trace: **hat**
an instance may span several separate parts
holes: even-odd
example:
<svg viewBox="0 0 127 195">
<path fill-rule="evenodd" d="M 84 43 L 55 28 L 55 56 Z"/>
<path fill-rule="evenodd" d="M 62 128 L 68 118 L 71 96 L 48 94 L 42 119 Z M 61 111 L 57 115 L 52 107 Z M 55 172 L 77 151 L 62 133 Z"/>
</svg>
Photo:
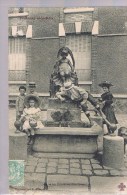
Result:
<svg viewBox="0 0 127 195">
<path fill-rule="evenodd" d="M 36 103 L 38 107 L 40 106 L 41 102 L 39 97 L 35 95 L 30 95 L 32 94 L 25 96 L 24 101 L 25 106 L 29 107 L 27 106 L 29 106 L 29 101 L 30 99 L 35 100 Z"/>
<path fill-rule="evenodd" d="M 108 88 L 114 85 L 110 82 L 108 81 L 104 81 L 98 85 L 101 87 L 108 87 Z"/>
<path fill-rule="evenodd" d="M 74 85 L 73 85 L 71 81 L 66 82 L 64 84 L 65 90 L 71 90 L 69 89 L 73 88 Z"/>
<path fill-rule="evenodd" d="M 35 82 L 29 82 L 28 86 L 31 87 L 36 87 L 36 86 Z"/>
</svg>

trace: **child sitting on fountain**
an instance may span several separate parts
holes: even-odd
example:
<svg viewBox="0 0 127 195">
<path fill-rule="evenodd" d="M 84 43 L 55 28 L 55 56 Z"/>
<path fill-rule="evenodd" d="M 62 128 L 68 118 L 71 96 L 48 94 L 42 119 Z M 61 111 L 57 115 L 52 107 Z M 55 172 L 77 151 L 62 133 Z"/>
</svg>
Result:
<svg viewBox="0 0 127 195">
<path fill-rule="evenodd" d="M 60 99 L 61 101 L 65 101 L 67 96 L 69 98 L 73 101 L 77 103 L 79 103 L 79 104 L 89 120 L 91 126 L 93 125 L 93 121 L 91 119 L 90 114 L 88 110 L 87 101 L 88 101 L 99 111 L 100 111 L 100 107 L 97 103 L 93 97 L 93 96 L 83 89 L 79 87 L 74 85 L 70 80 L 69 82 L 65 82 L 63 87 L 61 87 L 59 92 L 56 93 L 56 97 Z"/>
<path fill-rule="evenodd" d="M 34 95 L 27 95 L 24 100 L 24 104 L 25 104 L 27 108 L 25 108 L 22 115 L 20 120 L 24 122 L 23 125 L 23 132 L 25 132 L 28 136 L 29 137 L 30 137 L 28 144 L 32 144 L 33 142 L 34 137 L 35 133 L 35 129 L 36 130 L 40 128 L 43 128 L 44 126 L 41 121 L 40 118 L 40 113 L 41 111 L 39 107 L 40 105 L 40 101 L 39 97 L 38 97 Z"/>
</svg>

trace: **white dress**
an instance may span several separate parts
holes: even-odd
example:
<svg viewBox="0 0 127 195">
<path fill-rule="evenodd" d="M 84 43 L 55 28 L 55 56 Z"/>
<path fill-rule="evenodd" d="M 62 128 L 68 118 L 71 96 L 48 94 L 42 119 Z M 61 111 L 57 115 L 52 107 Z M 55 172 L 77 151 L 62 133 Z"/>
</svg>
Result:
<svg viewBox="0 0 127 195">
<path fill-rule="evenodd" d="M 41 121 L 40 118 L 41 111 L 40 108 L 30 107 L 31 108 L 26 108 L 24 109 L 22 117 L 26 117 L 24 118 L 26 119 L 23 125 L 23 130 L 27 130 L 32 128 L 31 127 L 29 123 L 29 121 L 31 118 L 35 120 L 36 120 L 37 124 L 37 127 L 36 125 L 35 129 L 39 129 L 40 127 L 40 129 L 44 127 L 44 126 Z"/>
</svg>

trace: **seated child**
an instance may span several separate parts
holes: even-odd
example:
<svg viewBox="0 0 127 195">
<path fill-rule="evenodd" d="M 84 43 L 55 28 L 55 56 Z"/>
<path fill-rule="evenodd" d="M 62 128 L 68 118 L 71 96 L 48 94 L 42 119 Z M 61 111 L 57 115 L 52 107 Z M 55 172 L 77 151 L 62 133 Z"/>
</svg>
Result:
<svg viewBox="0 0 127 195">
<path fill-rule="evenodd" d="M 14 124 L 16 128 L 16 129 L 15 133 L 19 133 L 20 131 L 19 132 L 20 129 L 18 125 L 18 121 L 21 117 L 21 116 L 23 113 L 24 107 L 25 109 L 24 101 L 26 89 L 26 87 L 22 86 L 20 86 L 19 89 L 20 94 L 19 95 L 16 100 L 16 122 Z"/>
<path fill-rule="evenodd" d="M 40 129 L 38 128 L 43 128 L 44 126 L 41 121 L 40 118 L 41 111 L 39 107 L 40 103 L 40 101 L 39 97 L 38 97 L 34 95 L 27 95 L 24 100 L 24 102 L 27 108 L 25 108 L 22 115 L 20 120 L 23 121 L 23 127 L 22 125 L 23 132 L 25 132 L 30 138 L 29 142 L 30 144 L 33 143 L 33 139 L 35 134 L 35 130 Z"/>
<path fill-rule="evenodd" d="M 91 119 L 90 114 L 88 110 L 87 101 L 89 101 L 99 112 L 100 108 L 99 105 L 97 103 L 94 99 L 93 96 L 83 89 L 79 87 L 74 85 L 71 81 L 64 83 L 64 85 L 65 86 L 61 87 L 60 91 L 56 93 L 56 97 L 60 99 L 62 101 L 66 100 L 66 97 L 70 98 L 73 101 L 77 103 L 79 103 L 79 104 L 89 120 L 91 127 L 93 124 L 93 123 Z"/>
</svg>

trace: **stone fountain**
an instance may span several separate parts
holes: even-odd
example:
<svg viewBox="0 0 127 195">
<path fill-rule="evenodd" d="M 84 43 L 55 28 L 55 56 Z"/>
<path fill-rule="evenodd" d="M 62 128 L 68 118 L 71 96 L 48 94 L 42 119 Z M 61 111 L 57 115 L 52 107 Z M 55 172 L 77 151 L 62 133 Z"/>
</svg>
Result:
<svg viewBox="0 0 127 195">
<path fill-rule="evenodd" d="M 41 156 L 39 157 L 48 156 L 59 157 L 61 156 L 67 158 L 73 158 L 77 157 L 86 158 L 92 158 L 98 151 L 98 142 L 97 144 L 98 136 L 102 133 L 102 129 L 101 122 L 101 117 L 95 117 L 94 124 L 92 127 L 88 123 L 81 121 L 81 109 L 79 105 L 68 99 L 63 102 L 56 98 L 55 95 L 56 93 L 66 80 L 70 79 L 76 86 L 78 83 L 78 81 L 76 73 L 74 68 L 75 62 L 71 51 L 67 48 L 64 47 L 59 50 L 58 55 L 58 59 L 54 67 L 54 71 L 51 76 L 50 85 L 50 94 L 51 96 L 48 101 L 47 118 L 45 122 L 45 127 L 37 131 L 35 136 L 35 140 L 32 148 L 35 156 Z M 66 57 L 69 53 L 72 58 L 73 65 Z"/>
</svg>

